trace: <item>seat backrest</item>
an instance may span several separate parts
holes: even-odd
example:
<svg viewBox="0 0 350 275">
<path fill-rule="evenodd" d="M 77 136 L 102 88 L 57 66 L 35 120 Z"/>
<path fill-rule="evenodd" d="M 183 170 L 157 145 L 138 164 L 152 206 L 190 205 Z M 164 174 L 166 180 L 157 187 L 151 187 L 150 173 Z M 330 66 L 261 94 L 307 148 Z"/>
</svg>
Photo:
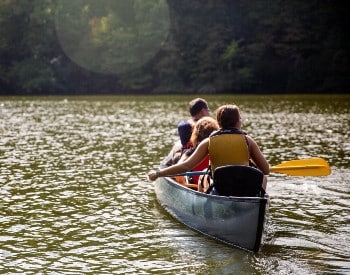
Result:
<svg viewBox="0 0 350 275">
<path fill-rule="evenodd" d="M 219 195 L 226 196 L 249 196 L 247 197 L 263 196 L 265 192 L 262 187 L 263 173 L 259 170 L 253 167 L 241 165 L 228 165 L 226 166 L 222 166 L 215 169 L 213 177 L 214 187 L 216 191 Z"/>
</svg>

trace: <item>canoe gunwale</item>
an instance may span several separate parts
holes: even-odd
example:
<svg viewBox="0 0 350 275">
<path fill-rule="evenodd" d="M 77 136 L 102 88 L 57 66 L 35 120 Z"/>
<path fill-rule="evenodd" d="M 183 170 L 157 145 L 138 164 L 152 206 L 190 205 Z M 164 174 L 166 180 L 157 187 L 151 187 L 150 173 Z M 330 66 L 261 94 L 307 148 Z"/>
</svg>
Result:
<svg viewBox="0 0 350 275">
<path fill-rule="evenodd" d="M 175 187 L 183 190 L 187 192 L 195 193 L 196 196 L 211 197 L 219 198 L 222 200 L 226 200 L 230 201 L 234 200 L 241 201 L 250 201 L 254 200 L 258 201 L 266 199 L 269 197 L 267 193 L 266 193 L 264 197 L 248 197 L 228 196 L 224 196 L 208 194 L 189 188 L 178 183 L 172 178 L 170 177 L 165 177 L 167 180 L 167 182 Z"/>
</svg>

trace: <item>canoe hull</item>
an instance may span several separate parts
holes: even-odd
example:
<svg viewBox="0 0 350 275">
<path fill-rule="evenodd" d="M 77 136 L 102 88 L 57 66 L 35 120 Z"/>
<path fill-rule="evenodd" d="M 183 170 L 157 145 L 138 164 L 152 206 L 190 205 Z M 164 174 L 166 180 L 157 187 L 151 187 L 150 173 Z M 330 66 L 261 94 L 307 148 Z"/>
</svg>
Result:
<svg viewBox="0 0 350 275">
<path fill-rule="evenodd" d="M 158 201 L 166 211 L 178 220 L 193 229 L 222 242 L 247 250 L 257 252 L 260 246 L 263 232 L 265 217 L 269 199 L 267 193 L 264 198 L 254 197 L 225 197 L 206 194 L 189 189 L 180 185 L 170 178 L 158 178 L 155 184 L 155 191 Z"/>
</svg>

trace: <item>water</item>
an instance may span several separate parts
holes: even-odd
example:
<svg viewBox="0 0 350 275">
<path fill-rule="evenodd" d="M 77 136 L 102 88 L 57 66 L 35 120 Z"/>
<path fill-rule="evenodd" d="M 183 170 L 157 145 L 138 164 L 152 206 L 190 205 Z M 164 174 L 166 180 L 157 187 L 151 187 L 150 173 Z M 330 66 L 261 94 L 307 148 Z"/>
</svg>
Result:
<svg viewBox="0 0 350 275">
<path fill-rule="evenodd" d="M 193 98 L 188 96 L 110 97 L 0 97 L 0 274 L 350 274 L 349 180 L 350 176 L 349 96 L 205 96 L 213 110 L 221 104 L 235 102 L 240 106 L 245 124 L 244 130 L 254 137 L 272 165 L 298 158 L 323 157 L 331 164 L 332 174 L 326 177 L 295 177 L 275 173 L 269 176 L 268 191 L 271 197 L 269 216 L 263 243 L 259 253 L 249 253 L 218 243 L 187 228 L 170 217 L 157 203 L 152 186 L 145 176 L 149 170 L 155 168 L 170 149 L 176 138 L 176 123 L 187 116 L 187 102 Z"/>
</svg>

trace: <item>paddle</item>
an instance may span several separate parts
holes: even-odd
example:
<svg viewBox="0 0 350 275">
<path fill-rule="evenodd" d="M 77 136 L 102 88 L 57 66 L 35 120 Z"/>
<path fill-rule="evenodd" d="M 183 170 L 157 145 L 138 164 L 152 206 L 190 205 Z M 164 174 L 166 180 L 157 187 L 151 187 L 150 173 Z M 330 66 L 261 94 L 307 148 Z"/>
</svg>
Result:
<svg viewBox="0 0 350 275">
<path fill-rule="evenodd" d="M 270 172 L 282 173 L 293 176 L 326 176 L 330 174 L 331 170 L 329 165 L 327 161 L 321 158 L 311 158 L 307 159 L 294 160 L 286 161 L 278 165 L 270 167 Z M 203 175 L 207 173 L 204 171 L 194 171 L 192 172 L 188 172 L 176 175 L 179 176 L 186 176 Z"/>
<path fill-rule="evenodd" d="M 304 159 L 287 161 L 275 166 L 270 167 L 270 171 L 273 172 L 282 173 L 287 174 L 293 176 L 326 176 L 330 174 L 331 170 L 329 165 L 327 161 L 321 158 L 312 158 L 308 159 Z"/>
</svg>

